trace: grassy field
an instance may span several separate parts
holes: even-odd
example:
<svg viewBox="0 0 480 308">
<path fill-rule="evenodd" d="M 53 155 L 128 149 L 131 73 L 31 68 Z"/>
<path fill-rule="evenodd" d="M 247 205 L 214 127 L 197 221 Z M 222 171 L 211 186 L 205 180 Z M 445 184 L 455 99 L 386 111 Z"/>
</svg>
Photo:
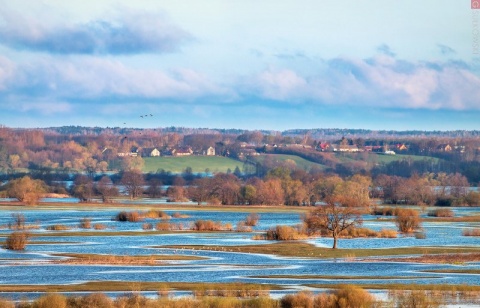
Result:
<svg viewBox="0 0 480 308">
<path fill-rule="evenodd" d="M 402 154 L 391 155 L 379 154 L 373 153 L 368 154 L 375 160 L 380 163 L 389 163 L 393 161 L 408 160 L 417 161 L 428 160 L 432 160 L 434 163 L 438 163 L 439 158 L 430 157 L 426 156 L 410 155 L 400 155 Z"/>
<path fill-rule="evenodd" d="M 276 163 L 283 162 L 290 160 L 294 162 L 295 162 L 296 166 L 302 169 L 307 171 L 314 167 L 321 169 L 325 169 L 324 165 L 312 162 L 311 162 L 300 157 L 295 155 L 277 154 L 265 154 L 267 155 L 262 155 L 254 157 L 252 157 L 252 160 L 259 162 L 263 164 L 266 160 L 270 160 Z"/>
<path fill-rule="evenodd" d="M 214 173 L 222 172 L 226 173 L 229 169 L 232 173 L 237 166 L 243 173 L 243 163 L 239 161 L 229 158 L 218 156 L 188 156 L 184 157 L 150 157 L 144 158 L 144 172 L 155 172 L 160 169 L 174 173 L 179 173 L 184 172 L 187 167 L 192 168 L 192 172 L 196 173 L 200 173 L 208 171 Z"/>
</svg>

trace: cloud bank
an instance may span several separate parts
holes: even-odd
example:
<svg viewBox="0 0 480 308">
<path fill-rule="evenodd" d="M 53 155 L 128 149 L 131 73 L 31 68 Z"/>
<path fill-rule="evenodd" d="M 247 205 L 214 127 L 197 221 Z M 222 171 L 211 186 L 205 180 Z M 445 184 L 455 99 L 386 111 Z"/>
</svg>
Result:
<svg viewBox="0 0 480 308">
<path fill-rule="evenodd" d="M 3 8 L 0 12 L 0 43 L 15 49 L 22 50 L 40 51 L 55 54 L 115 54 L 113 55 L 148 53 L 165 53 L 177 51 L 183 44 L 193 39 L 192 35 L 168 21 L 166 17 L 160 14 L 122 10 L 115 19 L 100 19 L 81 24 L 71 23 L 67 21 L 55 22 L 45 19 L 31 18 Z"/>
<path fill-rule="evenodd" d="M 462 62 L 410 62 L 382 54 L 370 59 L 343 58 L 323 59 L 315 69 L 315 74 L 305 74 L 291 68 L 279 67 L 269 67 L 250 76 L 233 76 L 227 80 L 219 81 L 196 70 L 187 68 L 178 68 L 169 70 L 132 68 L 116 60 L 94 57 L 84 57 L 72 59 L 45 57 L 30 63 L 15 63 L 5 57 L 0 57 L 0 98 L 23 97 L 44 102 L 49 100 L 67 102 L 83 101 L 124 100 L 149 101 L 153 99 L 166 100 L 175 100 L 178 104 L 195 102 L 199 104 L 241 104 L 247 101 L 275 101 L 279 105 L 334 105 L 367 106 L 383 108 L 418 109 L 480 110 L 480 77 L 474 73 L 475 69 L 472 65 Z"/>
</svg>

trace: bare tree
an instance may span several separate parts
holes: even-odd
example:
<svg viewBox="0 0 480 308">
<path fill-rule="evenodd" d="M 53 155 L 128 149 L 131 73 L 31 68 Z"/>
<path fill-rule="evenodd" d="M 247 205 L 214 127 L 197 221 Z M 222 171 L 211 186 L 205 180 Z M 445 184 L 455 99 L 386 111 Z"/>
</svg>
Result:
<svg viewBox="0 0 480 308">
<path fill-rule="evenodd" d="M 74 185 L 72 189 L 73 191 L 73 195 L 78 198 L 83 202 L 87 202 L 92 199 L 92 197 L 94 193 L 94 187 L 93 180 L 89 177 L 85 175 L 81 174 L 75 178 Z"/>
<path fill-rule="evenodd" d="M 109 202 L 111 201 L 112 197 L 118 196 L 118 190 L 113 184 L 109 176 L 103 176 L 98 182 L 96 186 L 96 188 L 99 193 L 102 197 L 102 199 L 104 203 Z"/>
<path fill-rule="evenodd" d="M 23 178 L 12 180 L 9 184 L 7 192 L 8 196 L 15 198 L 21 202 L 31 205 L 36 204 L 40 198 L 42 193 L 46 192 L 46 186 L 44 182 L 40 180 L 34 180 L 27 176 L 21 177 Z"/>
<path fill-rule="evenodd" d="M 130 171 L 125 171 L 121 179 L 121 183 L 125 186 L 126 193 L 131 197 L 129 198 L 134 199 L 138 197 L 142 194 L 143 190 L 143 185 L 145 185 L 145 183 L 143 175 L 140 170 L 135 169 Z"/>
<path fill-rule="evenodd" d="M 332 236 L 334 241 L 332 249 L 336 249 L 338 238 L 341 232 L 349 228 L 362 224 L 362 219 L 361 212 L 358 208 L 343 206 L 343 202 L 342 197 L 337 196 L 335 197 L 327 197 L 325 200 L 326 204 L 317 207 L 311 211 L 305 216 L 304 221 L 306 223 L 307 229 L 310 234 L 314 234 L 320 232 L 326 233 Z"/>
</svg>

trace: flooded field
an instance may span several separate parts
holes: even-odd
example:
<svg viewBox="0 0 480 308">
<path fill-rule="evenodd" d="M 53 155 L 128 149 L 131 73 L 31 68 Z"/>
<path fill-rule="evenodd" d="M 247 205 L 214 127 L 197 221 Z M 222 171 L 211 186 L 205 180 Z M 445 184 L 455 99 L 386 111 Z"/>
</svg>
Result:
<svg viewBox="0 0 480 308">
<path fill-rule="evenodd" d="M 49 206 L 40 208 L 8 207 L 0 208 L 0 236 L 4 238 L 11 232 L 6 226 L 14 221 L 11 215 L 21 213 L 25 218 L 26 225 L 34 225 L 38 228 L 29 231 L 32 235 L 31 242 L 23 252 L 0 249 L 0 285 L 67 285 L 94 281 L 161 282 L 212 282 L 227 283 L 236 282 L 274 284 L 282 286 L 286 292 L 307 289 L 316 284 L 324 285 L 345 283 L 354 284 L 423 284 L 480 285 L 480 275 L 457 272 L 451 270 L 480 270 L 480 263 L 438 264 L 428 264 L 397 262 L 382 260 L 356 258 L 353 250 L 368 248 L 376 249 L 408 247 L 480 247 L 480 240 L 476 237 L 462 235 L 462 229 L 480 227 L 480 222 L 423 222 L 424 239 L 401 235 L 397 238 L 386 239 L 374 238 L 339 239 L 339 249 L 352 249 L 352 254 L 342 258 L 326 259 L 316 256 L 306 258 L 238 252 L 238 247 L 246 245 L 271 245 L 273 241 L 253 240 L 254 236 L 277 225 L 295 225 L 301 222 L 301 212 L 271 212 L 259 213 L 259 221 L 251 232 L 215 232 L 201 233 L 188 230 L 189 226 L 196 220 L 211 220 L 235 226 L 250 214 L 241 208 L 237 211 L 163 210 L 171 216 L 175 211 L 183 214 L 182 218 L 171 218 L 170 222 L 183 225 L 185 230 L 164 234 L 146 234 L 141 225 L 147 222 L 154 224 L 159 220 L 146 219 L 141 222 L 119 222 L 112 219 L 121 211 L 129 208 L 80 208 L 65 208 Z M 193 260 L 165 261 L 154 265 L 136 265 L 58 264 L 54 261 L 64 258 L 60 254 L 81 254 L 122 255 L 130 256 L 167 255 L 195 256 L 200 258 Z M 366 214 L 363 226 L 375 230 L 384 228 L 396 229 L 393 221 L 381 220 Z M 92 224 L 103 224 L 106 228 L 88 236 L 81 233 L 95 231 L 78 228 L 81 218 L 90 218 Z M 332 247 L 331 238 L 314 238 L 305 241 L 319 247 Z M 475 208 L 455 208 L 455 216 L 477 215 L 479 210 Z M 58 231 L 47 231 L 45 227 L 60 224 L 71 228 L 58 236 Z M 216 251 L 193 249 L 186 247 L 192 245 L 219 246 Z M 14 293 L 6 294 L 18 298 L 35 293 Z"/>
</svg>

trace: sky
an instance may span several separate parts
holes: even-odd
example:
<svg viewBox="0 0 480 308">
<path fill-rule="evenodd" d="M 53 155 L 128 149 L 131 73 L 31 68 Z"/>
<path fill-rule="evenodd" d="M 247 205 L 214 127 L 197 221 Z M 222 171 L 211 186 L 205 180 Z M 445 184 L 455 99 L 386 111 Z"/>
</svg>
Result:
<svg viewBox="0 0 480 308">
<path fill-rule="evenodd" d="M 109 127 L 156 128 L 161 127 L 226 128 L 274 130 L 321 128 L 357 128 L 379 130 L 480 130 L 480 9 L 472 9 L 470 0 L 274 0 L 162 0 L 68 0 L 17 0 L 4 2 L 0 7 L 0 126 L 32 128 L 71 125 Z"/>
</svg>

